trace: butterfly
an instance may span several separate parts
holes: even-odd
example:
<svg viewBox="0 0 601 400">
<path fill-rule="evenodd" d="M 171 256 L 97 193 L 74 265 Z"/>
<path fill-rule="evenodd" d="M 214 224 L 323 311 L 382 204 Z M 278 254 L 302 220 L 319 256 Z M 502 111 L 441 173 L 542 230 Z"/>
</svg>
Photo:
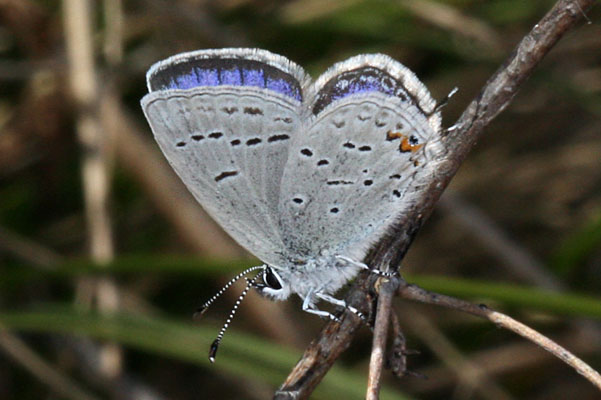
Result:
<svg viewBox="0 0 601 400">
<path fill-rule="evenodd" d="M 147 74 L 148 94 L 142 99 L 141 104 L 158 145 L 173 168 L 200 204 L 230 236 L 264 263 L 240 273 L 201 308 L 201 313 L 236 280 L 253 271 L 261 271 L 251 279 L 211 348 L 210 358 L 213 362 L 219 344 L 241 300 L 251 287 L 274 300 L 284 300 L 294 293 L 301 298 L 303 310 L 325 318 L 337 319 L 334 315 L 317 307 L 319 301 L 344 306 L 362 315 L 332 295 L 361 271 L 370 268 L 362 262 L 370 248 L 408 208 L 421 189 L 420 177 L 432 173 L 433 163 L 443 149 L 440 142 L 442 134 L 439 108 L 427 89 L 410 70 L 390 57 L 380 54 L 362 54 L 336 64 L 314 81 L 301 67 L 282 56 L 259 49 L 233 49 L 195 51 L 176 55 L 152 65 Z"/>
</svg>

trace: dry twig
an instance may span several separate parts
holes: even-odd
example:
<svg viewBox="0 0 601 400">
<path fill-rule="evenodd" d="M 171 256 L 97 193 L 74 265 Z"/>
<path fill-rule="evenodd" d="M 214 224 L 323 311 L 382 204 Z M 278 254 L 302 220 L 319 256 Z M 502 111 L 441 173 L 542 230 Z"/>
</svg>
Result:
<svg viewBox="0 0 601 400">
<path fill-rule="evenodd" d="M 525 372 L 535 368 L 539 368 L 550 361 L 553 356 L 544 350 L 533 348 L 532 344 L 521 340 L 516 340 L 498 347 L 472 352 L 469 356 L 469 360 L 479 367 L 485 375 L 498 377 L 519 371 Z M 420 369 L 429 380 L 422 380 L 414 379 L 407 382 L 407 389 L 416 395 L 437 392 L 448 389 L 457 385 L 457 379 L 449 371 L 447 367 L 438 365 Z M 592 338 L 585 334 L 574 335 L 573 331 L 562 332 L 557 341 L 578 354 L 592 354 L 598 352 L 598 344 Z"/>
<path fill-rule="evenodd" d="M 380 283 L 378 297 L 377 310 L 373 336 L 373 340 L 372 349 L 369 367 L 368 384 L 366 400 L 375 400 L 379 398 L 379 394 L 382 371 L 385 356 L 388 330 L 391 312 L 392 312 L 392 300 L 399 283 L 397 278 L 395 277 Z"/>
<path fill-rule="evenodd" d="M 83 150 L 82 163 L 82 173 L 83 187 L 90 253 L 92 260 L 100 266 L 107 264 L 114 258 L 114 244 L 110 217 L 108 209 L 110 183 L 108 141 L 103 132 L 97 107 L 98 89 L 94 58 L 92 11 L 92 3 L 88 0 L 64 0 L 63 5 L 67 55 L 69 66 L 69 76 L 72 95 L 77 107 L 76 124 L 77 135 Z M 114 282 L 108 278 L 101 278 L 94 282 L 83 280 L 78 285 L 78 297 L 89 296 L 91 285 L 95 290 L 96 298 L 100 311 L 109 313 L 118 309 L 118 290 Z M 115 344 L 108 344 L 104 346 L 101 358 L 105 373 L 112 377 L 118 376 L 121 371 L 121 348 Z"/>
<path fill-rule="evenodd" d="M 434 304 L 475 315 L 487 319 L 500 327 L 510 330 L 527 339 L 535 343 L 562 360 L 573 368 L 601 390 L 601 375 L 580 359 L 567 350 L 548 338 L 529 327 L 504 314 L 493 310 L 482 304 L 476 305 L 469 302 L 444 295 L 434 293 L 402 281 L 398 293 L 400 297 L 411 300 L 429 304 Z"/>
<path fill-rule="evenodd" d="M 455 391 L 457 398 L 468 398 L 475 397 L 490 400 L 508 400 L 513 398 L 504 389 L 500 384 L 495 381 L 480 365 L 469 357 L 465 356 L 441 331 L 432 319 L 419 313 L 412 313 L 403 317 L 402 318 L 404 325 L 414 332 L 418 332 L 420 341 L 426 345 L 433 353 L 452 373 L 455 377 L 456 388 Z M 467 395 L 472 393 L 476 395 Z M 460 396 L 457 392 L 461 392 Z"/>
</svg>

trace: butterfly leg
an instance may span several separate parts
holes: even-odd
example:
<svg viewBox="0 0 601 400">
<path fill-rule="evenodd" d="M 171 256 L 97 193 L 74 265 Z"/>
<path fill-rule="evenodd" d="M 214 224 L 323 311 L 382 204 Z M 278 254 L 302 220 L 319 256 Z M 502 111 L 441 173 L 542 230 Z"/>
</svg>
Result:
<svg viewBox="0 0 601 400">
<path fill-rule="evenodd" d="M 337 299 L 329 295 L 322 293 L 316 291 L 315 296 L 325 301 L 338 306 L 343 307 L 351 312 L 361 319 L 366 325 L 371 326 L 371 325 L 366 316 L 361 312 L 355 308 L 349 305 L 343 300 Z"/>
<path fill-rule="evenodd" d="M 361 262 L 355 261 L 350 258 L 345 256 L 337 255 L 336 258 L 344 262 L 353 266 L 361 269 L 368 270 L 369 272 L 379 276 L 386 277 L 390 277 L 397 276 L 398 272 L 386 272 L 371 268 L 367 265 Z"/>
<path fill-rule="evenodd" d="M 339 318 L 328 312 L 318 309 L 312 304 L 313 296 L 318 293 L 311 292 L 304 298 L 302 307 L 303 311 L 317 315 L 323 318 L 327 318 L 332 320 L 336 322 L 340 322 Z"/>
</svg>

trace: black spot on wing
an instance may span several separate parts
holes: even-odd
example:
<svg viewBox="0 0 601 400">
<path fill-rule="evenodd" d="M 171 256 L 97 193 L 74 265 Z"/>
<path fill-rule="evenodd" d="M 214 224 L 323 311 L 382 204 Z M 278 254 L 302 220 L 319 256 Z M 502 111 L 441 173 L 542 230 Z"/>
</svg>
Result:
<svg viewBox="0 0 601 400">
<path fill-rule="evenodd" d="M 238 171 L 224 171 L 222 172 L 213 179 L 217 182 L 219 182 L 227 178 L 232 177 L 238 175 Z"/>
<path fill-rule="evenodd" d="M 244 109 L 244 113 L 250 115 L 263 115 L 263 111 L 259 108 L 255 107 L 245 107 Z"/>
<path fill-rule="evenodd" d="M 233 106 L 231 107 L 224 107 L 220 109 L 225 113 L 229 115 L 231 115 L 239 110 L 238 109 L 238 108 Z"/>
<path fill-rule="evenodd" d="M 289 135 L 283 134 L 279 134 L 281 135 L 274 135 L 269 137 L 267 141 L 270 143 L 278 141 L 281 141 L 290 139 Z"/>
<path fill-rule="evenodd" d="M 355 183 L 351 181 L 341 180 L 331 180 L 326 182 L 329 186 L 347 185 L 351 185 Z"/>
</svg>

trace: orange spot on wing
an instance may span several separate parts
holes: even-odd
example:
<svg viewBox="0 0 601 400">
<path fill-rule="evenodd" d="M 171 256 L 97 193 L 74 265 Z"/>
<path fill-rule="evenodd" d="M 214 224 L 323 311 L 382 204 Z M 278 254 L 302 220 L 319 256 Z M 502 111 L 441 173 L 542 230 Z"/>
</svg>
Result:
<svg viewBox="0 0 601 400">
<path fill-rule="evenodd" d="M 388 131 L 386 137 L 389 142 L 396 139 L 401 139 L 399 147 L 399 152 L 410 152 L 414 153 L 424 146 L 421 144 L 410 144 L 409 136 L 399 132 Z"/>
<path fill-rule="evenodd" d="M 414 145 L 410 144 L 409 139 L 405 135 L 402 139 L 400 146 L 400 151 L 403 152 L 411 151 L 413 153 L 419 150 L 423 145 L 424 144 L 416 144 Z"/>
<path fill-rule="evenodd" d="M 387 140 L 391 141 L 395 139 L 399 139 L 404 137 L 406 136 L 399 132 L 395 132 L 389 131 L 387 133 Z"/>
</svg>

